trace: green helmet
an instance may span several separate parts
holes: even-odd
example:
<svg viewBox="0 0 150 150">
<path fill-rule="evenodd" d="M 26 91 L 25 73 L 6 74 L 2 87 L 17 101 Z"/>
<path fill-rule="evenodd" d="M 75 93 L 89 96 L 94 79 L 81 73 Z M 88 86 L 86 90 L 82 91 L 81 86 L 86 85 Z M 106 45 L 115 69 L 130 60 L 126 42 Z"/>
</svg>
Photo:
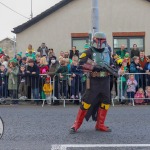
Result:
<svg viewBox="0 0 150 150">
<path fill-rule="evenodd" d="M 101 32 L 96 32 L 93 37 L 93 47 L 97 49 L 102 49 L 106 47 L 107 42 L 106 41 L 106 37 L 105 33 Z"/>
</svg>

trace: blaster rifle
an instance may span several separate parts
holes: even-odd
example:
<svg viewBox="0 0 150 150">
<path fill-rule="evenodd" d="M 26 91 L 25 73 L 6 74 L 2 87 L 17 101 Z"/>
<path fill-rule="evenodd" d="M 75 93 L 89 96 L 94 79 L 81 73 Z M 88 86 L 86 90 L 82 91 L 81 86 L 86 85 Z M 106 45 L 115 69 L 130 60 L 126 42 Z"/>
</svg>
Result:
<svg viewBox="0 0 150 150">
<path fill-rule="evenodd" d="M 100 65 L 96 65 L 98 64 L 92 60 L 88 58 L 87 62 L 85 64 L 81 65 L 83 69 L 83 71 L 86 70 L 88 72 L 93 72 L 91 71 L 95 68 L 97 68 L 101 70 L 105 70 L 111 74 L 112 75 L 116 77 L 118 77 L 118 73 L 117 70 L 110 66 L 106 63 L 104 62 L 100 63 Z"/>
</svg>

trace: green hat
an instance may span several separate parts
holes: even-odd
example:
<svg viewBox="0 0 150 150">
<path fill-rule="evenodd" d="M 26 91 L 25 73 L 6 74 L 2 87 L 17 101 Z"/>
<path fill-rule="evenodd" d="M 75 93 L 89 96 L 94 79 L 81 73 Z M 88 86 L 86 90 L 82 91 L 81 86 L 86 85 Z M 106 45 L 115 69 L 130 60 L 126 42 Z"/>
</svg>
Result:
<svg viewBox="0 0 150 150">
<path fill-rule="evenodd" d="M 127 54 L 126 53 L 124 57 L 126 58 L 130 57 L 128 53 Z"/>
<path fill-rule="evenodd" d="M 18 61 L 14 58 L 9 61 L 10 62 L 18 63 L 16 62 Z"/>
<path fill-rule="evenodd" d="M 88 49 L 90 47 L 89 44 L 85 44 L 84 47 L 86 49 Z"/>
<path fill-rule="evenodd" d="M 2 48 L 0 48 L 0 54 L 2 52 Z"/>
<path fill-rule="evenodd" d="M 19 56 L 22 57 L 22 52 L 20 52 L 16 54 Z"/>
</svg>

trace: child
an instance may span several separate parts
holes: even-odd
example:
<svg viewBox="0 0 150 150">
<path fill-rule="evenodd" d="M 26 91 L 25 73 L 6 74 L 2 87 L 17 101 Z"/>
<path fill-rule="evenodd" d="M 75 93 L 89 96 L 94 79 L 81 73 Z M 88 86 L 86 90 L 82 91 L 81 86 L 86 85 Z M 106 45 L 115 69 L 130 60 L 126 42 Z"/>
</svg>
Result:
<svg viewBox="0 0 150 150">
<path fill-rule="evenodd" d="M 135 99 L 135 103 L 138 104 L 143 104 L 144 103 L 144 99 L 142 98 L 145 98 L 144 94 L 144 90 L 141 88 L 139 88 L 134 97 Z M 136 99 L 137 97 L 138 99 Z M 139 98 L 140 98 L 141 99 L 139 99 Z"/>
<path fill-rule="evenodd" d="M 124 99 L 125 99 L 125 95 L 126 85 L 126 76 L 124 74 L 128 72 L 127 63 L 128 62 L 124 59 L 122 63 L 122 65 L 119 70 L 118 73 L 120 76 L 119 80 L 120 80 L 119 92 L 119 96 L 122 96 L 119 98 Z"/>
<path fill-rule="evenodd" d="M 4 65 L 1 65 L 0 68 L 0 98 L 6 98 L 7 96 L 7 79 L 6 74 L 7 70 Z"/>
<path fill-rule="evenodd" d="M 150 98 L 150 86 L 147 86 L 145 92 L 145 96 L 146 98 Z M 146 99 L 145 102 L 146 103 L 148 103 L 150 100 L 150 99 Z"/>
<path fill-rule="evenodd" d="M 63 60 L 60 60 L 60 66 L 57 70 L 56 73 L 58 76 L 60 80 L 61 90 L 60 91 L 61 97 L 62 95 L 65 99 L 67 96 L 68 89 L 67 91 L 68 85 L 67 81 L 68 79 L 68 75 L 67 77 L 68 71 L 68 66 L 67 68 L 65 59 L 61 59 Z"/>
<path fill-rule="evenodd" d="M 51 97 L 53 88 L 51 84 L 50 83 L 50 76 L 49 78 L 47 77 L 45 81 L 45 83 L 43 87 L 43 90 L 46 97 L 47 104 L 51 104 Z"/>
<path fill-rule="evenodd" d="M 77 70 L 78 62 L 78 58 L 76 55 L 72 57 L 71 73 L 71 99 L 79 99 L 79 93 L 81 90 L 81 80 L 82 72 L 79 70 Z"/>
<path fill-rule="evenodd" d="M 18 75 L 20 79 L 19 88 L 18 92 L 19 90 L 20 98 L 18 99 L 22 100 L 26 100 L 27 98 L 27 83 L 26 85 L 27 81 L 27 76 L 26 78 L 27 75 L 26 70 L 26 66 L 25 65 L 21 65 L 20 70 L 18 74 Z"/>
<path fill-rule="evenodd" d="M 137 84 L 137 81 L 135 79 L 133 74 L 132 73 L 129 77 L 129 79 L 127 81 L 127 95 L 129 99 L 129 105 L 131 105 L 131 98 L 134 98 L 135 93 Z"/>
</svg>

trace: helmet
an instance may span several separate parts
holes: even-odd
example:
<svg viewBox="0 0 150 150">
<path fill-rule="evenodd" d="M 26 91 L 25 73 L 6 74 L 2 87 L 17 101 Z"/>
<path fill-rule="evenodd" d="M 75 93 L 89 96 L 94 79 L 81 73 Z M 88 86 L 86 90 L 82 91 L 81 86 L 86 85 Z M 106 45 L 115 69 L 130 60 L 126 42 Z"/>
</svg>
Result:
<svg viewBox="0 0 150 150">
<path fill-rule="evenodd" d="M 96 32 L 93 37 L 93 47 L 95 47 L 97 49 L 102 49 L 106 47 L 106 37 L 105 33 L 101 32 Z"/>
</svg>

